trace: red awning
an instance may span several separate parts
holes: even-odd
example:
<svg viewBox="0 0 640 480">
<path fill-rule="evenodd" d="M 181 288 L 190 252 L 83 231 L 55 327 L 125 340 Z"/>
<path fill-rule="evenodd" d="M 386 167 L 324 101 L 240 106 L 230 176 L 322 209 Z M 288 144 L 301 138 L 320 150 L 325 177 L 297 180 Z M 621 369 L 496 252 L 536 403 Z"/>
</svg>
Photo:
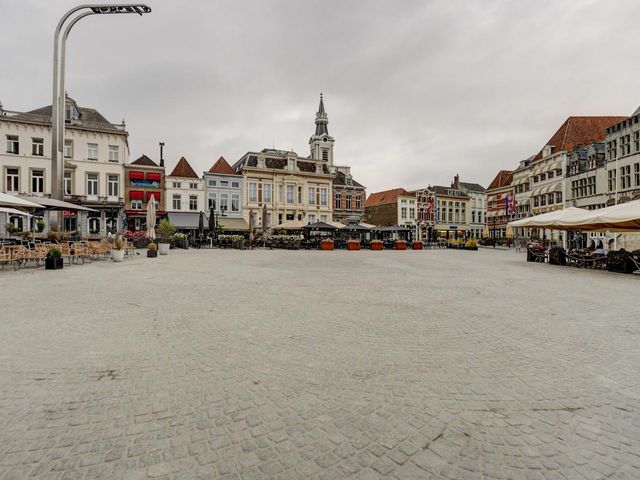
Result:
<svg viewBox="0 0 640 480">
<path fill-rule="evenodd" d="M 143 200 L 144 198 L 144 192 L 140 191 L 130 191 L 129 196 L 131 200 Z"/>
<path fill-rule="evenodd" d="M 144 172 L 132 171 L 130 172 L 129 173 L 129 178 L 131 179 L 140 180 L 144 180 Z"/>
<path fill-rule="evenodd" d="M 160 173 L 156 173 L 150 172 L 148 173 L 147 174 L 147 180 L 150 181 L 160 181 L 161 179 L 161 175 Z"/>
<path fill-rule="evenodd" d="M 161 194 L 160 192 L 153 192 L 150 191 L 146 192 L 146 200 L 147 202 L 151 199 L 152 195 L 154 197 L 156 201 L 160 202 Z"/>
</svg>

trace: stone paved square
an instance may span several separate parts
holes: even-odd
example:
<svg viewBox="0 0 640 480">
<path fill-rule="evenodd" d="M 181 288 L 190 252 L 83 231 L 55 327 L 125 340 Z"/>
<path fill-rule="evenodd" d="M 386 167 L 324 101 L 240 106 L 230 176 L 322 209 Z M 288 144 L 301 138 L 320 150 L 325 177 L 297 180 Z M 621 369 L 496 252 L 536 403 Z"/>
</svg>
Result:
<svg viewBox="0 0 640 480">
<path fill-rule="evenodd" d="M 526 263 L 523 256 L 507 251 L 362 252 L 189 250 L 152 260 L 139 257 L 121 264 L 98 262 L 54 272 L 39 270 L 0 273 L 0 478 L 5 479 L 208 479 L 213 478 L 272 479 L 339 478 L 452 479 L 639 479 L 640 475 L 640 319 L 637 306 L 640 277 Z"/>
</svg>

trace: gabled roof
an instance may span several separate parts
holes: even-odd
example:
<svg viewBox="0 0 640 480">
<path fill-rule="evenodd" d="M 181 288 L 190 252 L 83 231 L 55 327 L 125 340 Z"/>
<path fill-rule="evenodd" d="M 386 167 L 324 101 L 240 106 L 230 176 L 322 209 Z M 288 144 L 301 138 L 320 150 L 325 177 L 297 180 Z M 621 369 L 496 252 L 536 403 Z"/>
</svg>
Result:
<svg viewBox="0 0 640 480">
<path fill-rule="evenodd" d="M 469 191 L 484 193 L 485 192 L 485 188 L 480 185 L 476 183 L 459 182 L 459 185 L 465 189 Z"/>
<path fill-rule="evenodd" d="M 208 173 L 224 174 L 233 175 L 237 175 L 237 174 L 222 155 L 213 165 L 209 170 Z"/>
<path fill-rule="evenodd" d="M 183 155 L 180 159 L 175 167 L 169 176 L 181 177 L 188 178 L 199 178 L 199 177 L 185 158 Z"/>
<path fill-rule="evenodd" d="M 130 163 L 130 165 L 149 166 L 156 167 L 160 167 L 155 162 L 145 155 L 143 153 L 143 155 L 134 161 Z"/>
<path fill-rule="evenodd" d="M 70 97 L 67 94 L 65 98 L 66 102 L 73 104 L 77 109 L 79 113 L 80 127 L 84 121 L 94 124 L 96 127 L 107 130 L 111 130 L 122 133 L 124 132 L 112 124 L 101 114 L 96 110 L 92 108 L 82 107 L 78 106 L 76 102 Z M 52 111 L 51 105 L 43 107 L 27 112 L 28 113 L 47 117 L 51 117 Z"/>
<path fill-rule="evenodd" d="M 562 151 L 572 151 L 575 146 L 588 144 L 592 141 L 602 141 L 606 134 L 605 130 L 609 127 L 628 118 L 624 116 L 573 116 L 568 118 L 545 145 L 553 146 L 552 153 L 556 153 Z M 541 159 L 544 148 L 535 156 L 534 161 Z"/>
<path fill-rule="evenodd" d="M 461 190 L 453 188 L 455 187 L 450 187 L 434 185 L 431 189 L 435 192 L 436 195 L 445 196 L 450 196 L 462 198 L 470 198 Z"/>
<path fill-rule="evenodd" d="M 640 105 L 634 112 L 631 116 L 635 116 L 640 115 Z"/>
<path fill-rule="evenodd" d="M 501 170 L 496 176 L 487 189 L 488 190 L 508 186 L 512 183 L 513 175 L 512 171 L 505 170 Z"/>
<path fill-rule="evenodd" d="M 370 194 L 365 203 L 365 207 L 371 207 L 380 205 L 391 204 L 397 203 L 398 196 L 414 196 L 403 188 L 397 188 L 395 189 L 389 190 Z"/>
<path fill-rule="evenodd" d="M 346 187 L 346 177 L 344 173 L 339 171 L 338 171 L 333 181 L 334 186 L 335 185 L 345 185 Z M 357 187 L 363 188 L 363 186 L 352 178 L 352 186 Z"/>
</svg>

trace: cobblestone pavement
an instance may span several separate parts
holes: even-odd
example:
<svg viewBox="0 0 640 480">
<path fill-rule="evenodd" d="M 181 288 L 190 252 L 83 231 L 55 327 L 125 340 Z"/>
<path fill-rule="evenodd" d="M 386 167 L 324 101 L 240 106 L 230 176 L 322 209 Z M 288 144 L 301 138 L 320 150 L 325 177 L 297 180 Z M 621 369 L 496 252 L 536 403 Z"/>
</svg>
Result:
<svg viewBox="0 0 640 480">
<path fill-rule="evenodd" d="M 0 272 L 0 479 L 210 479 L 380 479 L 640 479 L 640 277 L 525 263 L 523 255 L 502 251 L 345 252 L 237 251 L 178 251 L 153 260 L 140 257 L 122 264 L 99 262 L 48 273 L 42 270 Z"/>
</svg>

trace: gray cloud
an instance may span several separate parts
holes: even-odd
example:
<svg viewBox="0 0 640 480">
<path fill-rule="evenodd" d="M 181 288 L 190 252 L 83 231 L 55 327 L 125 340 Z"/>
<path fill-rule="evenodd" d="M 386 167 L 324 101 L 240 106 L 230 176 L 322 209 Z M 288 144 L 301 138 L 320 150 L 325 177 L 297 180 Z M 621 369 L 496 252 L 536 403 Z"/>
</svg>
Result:
<svg viewBox="0 0 640 480">
<path fill-rule="evenodd" d="M 325 92 L 331 132 L 336 138 L 336 162 L 351 165 L 354 175 L 372 191 L 400 186 L 409 188 L 447 182 L 458 172 L 464 180 L 488 184 L 498 169 L 514 167 L 518 161 L 538 151 L 568 115 L 629 115 L 639 103 L 636 20 L 640 14 L 640 4 L 635 0 L 602 1 L 466 0 L 417 1 L 293 0 L 151 1 L 152 14 L 144 16 L 89 17 L 78 24 L 69 41 L 67 90 L 82 105 L 95 107 L 114 123 L 127 118 L 132 158 L 145 153 L 157 159 L 159 140 L 166 141 L 166 156 L 170 168 L 184 154 L 198 172 L 207 169 L 222 154 L 232 163 L 246 151 L 274 146 L 307 154 L 319 92 Z M 52 33 L 58 18 L 73 4 L 66 0 L 0 0 L 0 37 L 3 47 L 3 73 L 0 77 L 0 99 L 8 109 L 33 109 L 50 103 Z"/>
</svg>

